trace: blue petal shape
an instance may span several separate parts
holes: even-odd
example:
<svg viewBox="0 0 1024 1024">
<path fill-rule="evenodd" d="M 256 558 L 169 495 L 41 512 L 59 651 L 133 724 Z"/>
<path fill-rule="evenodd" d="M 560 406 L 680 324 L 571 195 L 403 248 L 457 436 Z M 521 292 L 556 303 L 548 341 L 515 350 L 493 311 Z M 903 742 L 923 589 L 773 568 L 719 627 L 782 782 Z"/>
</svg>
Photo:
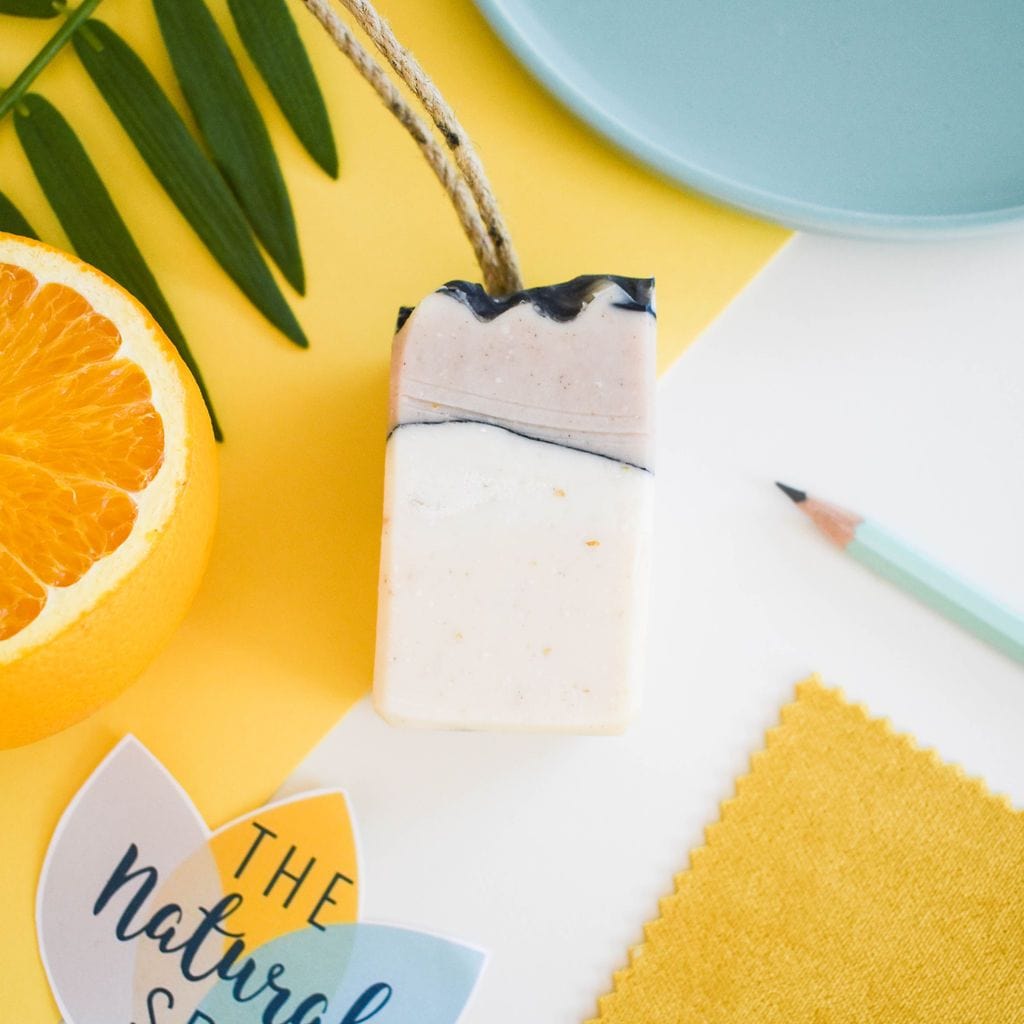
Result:
<svg viewBox="0 0 1024 1024">
<path fill-rule="evenodd" d="M 203 999 L 193 1024 L 249 1024 L 258 1021 L 271 1000 L 278 999 L 274 1020 L 287 1020 L 295 1016 L 305 1024 L 353 1024 L 370 1020 L 384 1024 L 456 1024 L 474 988 L 485 961 L 483 952 L 430 934 L 391 926 L 357 923 L 290 933 L 250 953 L 256 966 L 240 989 L 232 981 L 221 982 Z M 273 983 L 259 992 L 270 971 Z"/>
</svg>

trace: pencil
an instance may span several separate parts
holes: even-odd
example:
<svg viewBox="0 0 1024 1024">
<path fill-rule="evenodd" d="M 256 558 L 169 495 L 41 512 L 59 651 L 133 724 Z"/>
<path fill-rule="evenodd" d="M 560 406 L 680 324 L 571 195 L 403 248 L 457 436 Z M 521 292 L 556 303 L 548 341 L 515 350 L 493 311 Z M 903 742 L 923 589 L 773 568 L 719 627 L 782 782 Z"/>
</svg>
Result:
<svg viewBox="0 0 1024 1024">
<path fill-rule="evenodd" d="M 837 506 L 829 504 L 788 485 L 777 483 L 779 487 L 831 542 L 856 560 L 913 595 L 926 604 L 1018 661 L 1024 662 L 1024 618 L 911 547 L 872 521 Z"/>
</svg>

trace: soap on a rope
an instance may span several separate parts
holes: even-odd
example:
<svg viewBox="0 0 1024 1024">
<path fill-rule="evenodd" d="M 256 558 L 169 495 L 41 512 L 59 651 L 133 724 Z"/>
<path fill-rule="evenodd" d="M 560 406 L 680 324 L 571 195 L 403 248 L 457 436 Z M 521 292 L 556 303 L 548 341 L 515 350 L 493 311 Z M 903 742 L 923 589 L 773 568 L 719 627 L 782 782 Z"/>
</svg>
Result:
<svg viewBox="0 0 1024 1024">
<path fill-rule="evenodd" d="M 391 724 L 438 728 L 616 733 L 624 730 L 638 705 L 642 670 L 652 525 L 656 328 L 653 280 L 594 275 L 493 299 L 478 285 L 453 281 L 401 314 L 393 348 L 374 691 L 375 708 Z"/>
</svg>

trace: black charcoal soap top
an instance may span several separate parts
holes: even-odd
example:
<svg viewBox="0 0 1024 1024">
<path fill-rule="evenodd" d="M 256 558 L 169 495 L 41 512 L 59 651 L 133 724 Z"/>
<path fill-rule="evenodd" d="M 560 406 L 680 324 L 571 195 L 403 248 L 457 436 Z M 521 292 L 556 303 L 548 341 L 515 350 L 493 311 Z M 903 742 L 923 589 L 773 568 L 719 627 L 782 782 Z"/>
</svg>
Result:
<svg viewBox="0 0 1024 1024">
<path fill-rule="evenodd" d="M 633 278 L 607 274 L 600 275 L 582 275 L 564 283 L 521 290 L 506 296 L 494 297 L 489 295 L 480 284 L 459 280 L 450 281 L 438 289 L 439 293 L 448 295 L 464 304 L 481 321 L 491 321 L 511 309 L 528 302 L 540 315 L 559 322 L 567 322 L 576 318 L 605 284 L 612 283 L 618 286 L 623 294 L 623 300 L 614 303 L 614 307 L 655 315 L 653 303 L 654 278 Z M 412 307 L 400 307 L 396 329 L 401 329 L 413 311 Z"/>
</svg>

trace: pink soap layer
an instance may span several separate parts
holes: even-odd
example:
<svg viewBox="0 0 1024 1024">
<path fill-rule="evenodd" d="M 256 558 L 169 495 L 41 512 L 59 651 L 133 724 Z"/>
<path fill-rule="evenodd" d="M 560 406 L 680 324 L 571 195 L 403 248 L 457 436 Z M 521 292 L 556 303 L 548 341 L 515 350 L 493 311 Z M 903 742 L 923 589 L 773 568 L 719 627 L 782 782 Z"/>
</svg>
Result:
<svg viewBox="0 0 1024 1024">
<path fill-rule="evenodd" d="M 442 290 L 429 295 L 413 311 L 396 336 L 392 356 L 390 428 L 404 424 L 470 420 L 494 424 L 527 436 L 599 454 L 648 469 L 653 467 L 655 348 L 655 319 L 651 312 L 636 308 L 620 285 L 610 279 L 599 282 L 575 318 L 562 321 L 543 314 L 530 300 L 519 303 L 490 319 L 483 319 L 456 296 Z"/>
</svg>

